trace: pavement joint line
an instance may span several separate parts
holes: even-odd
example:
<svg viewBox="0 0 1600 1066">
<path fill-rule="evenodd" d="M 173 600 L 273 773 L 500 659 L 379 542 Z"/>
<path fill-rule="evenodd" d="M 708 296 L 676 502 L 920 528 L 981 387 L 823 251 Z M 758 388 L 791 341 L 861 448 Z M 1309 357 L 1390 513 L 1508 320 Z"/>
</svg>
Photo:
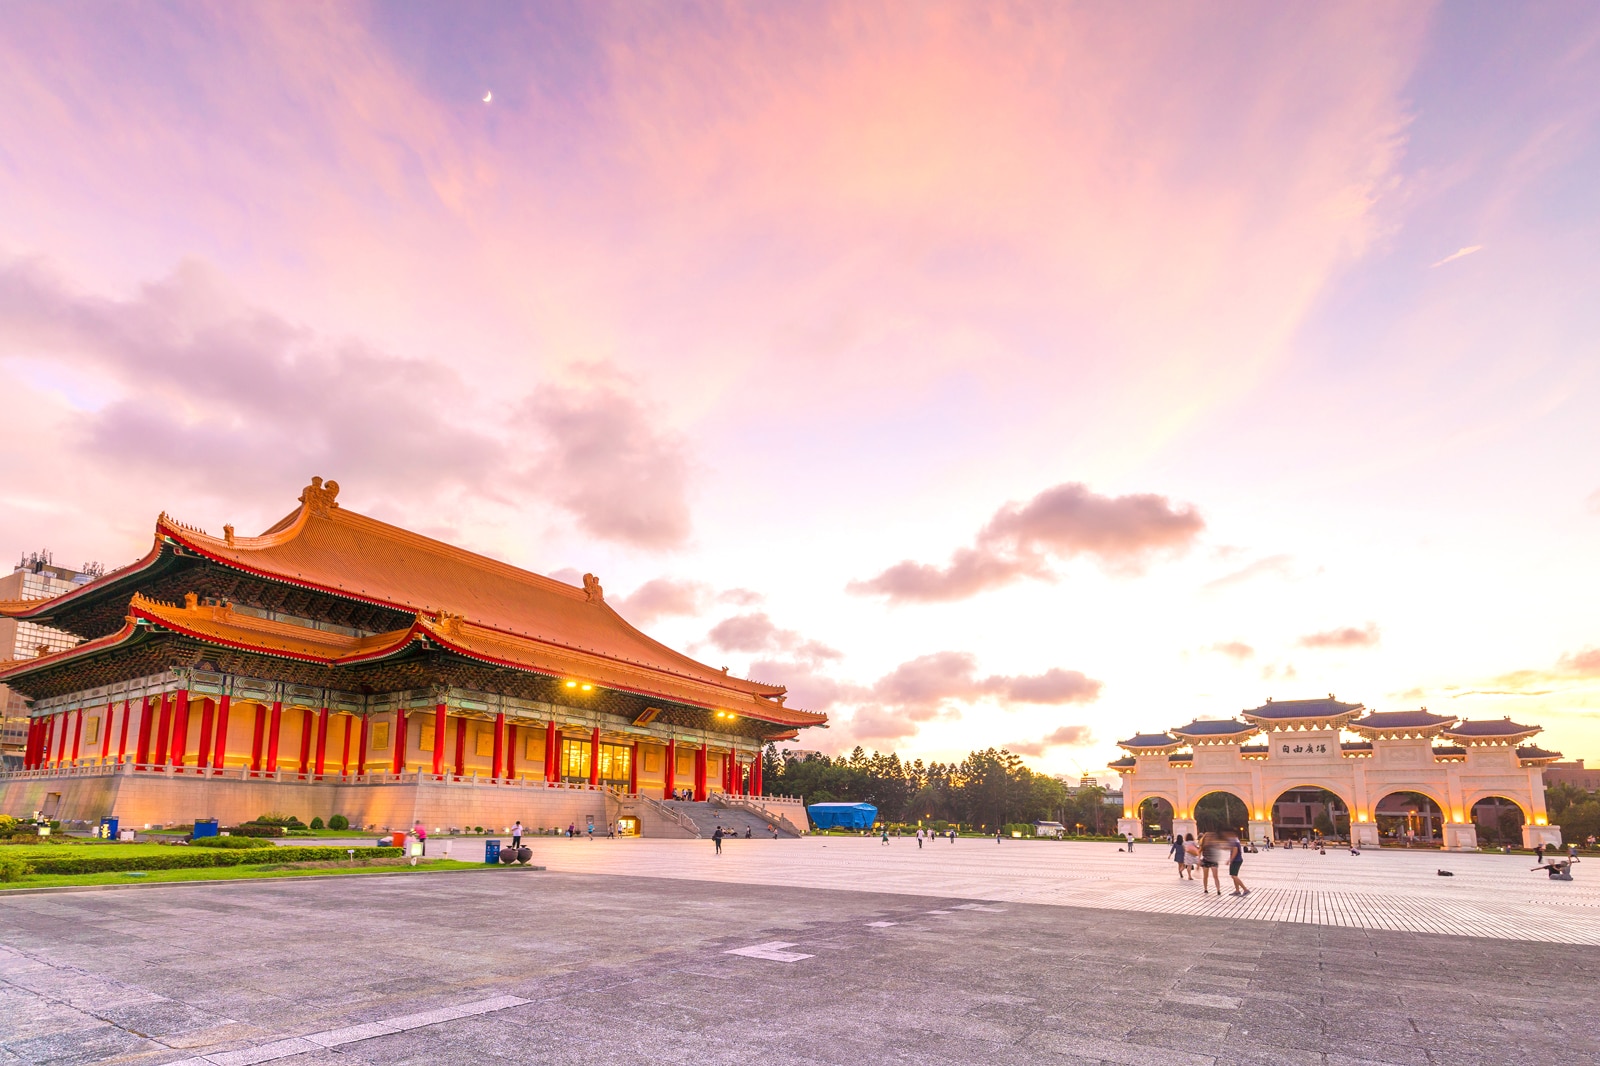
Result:
<svg viewBox="0 0 1600 1066">
<path fill-rule="evenodd" d="M 482 1000 L 327 1030 L 295 1037 L 284 1038 L 248 1047 L 187 1058 L 168 1063 L 164 1066 L 253 1066 L 258 1063 L 280 1060 L 311 1052 L 324 1050 L 382 1036 L 391 1035 L 449 1021 L 478 1016 L 529 1003 L 530 999 L 509 995 L 499 995 Z"/>
</svg>

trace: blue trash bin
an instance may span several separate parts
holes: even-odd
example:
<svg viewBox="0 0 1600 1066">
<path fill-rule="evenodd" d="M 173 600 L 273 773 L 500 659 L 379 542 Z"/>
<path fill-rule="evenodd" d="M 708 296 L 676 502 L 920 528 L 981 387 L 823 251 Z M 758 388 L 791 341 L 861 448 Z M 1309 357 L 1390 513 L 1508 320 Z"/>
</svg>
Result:
<svg viewBox="0 0 1600 1066">
<path fill-rule="evenodd" d="M 110 840 L 117 840 L 119 836 L 119 819 L 115 817 L 102 818 L 100 824 L 103 838 Z"/>
<path fill-rule="evenodd" d="M 196 819 L 191 839 L 199 839 L 207 837 L 215 837 L 219 835 L 219 824 L 216 818 Z"/>
<path fill-rule="evenodd" d="M 485 841 L 485 863 L 491 865 L 498 865 L 501 848 L 501 841 L 497 839 L 489 839 Z"/>
</svg>

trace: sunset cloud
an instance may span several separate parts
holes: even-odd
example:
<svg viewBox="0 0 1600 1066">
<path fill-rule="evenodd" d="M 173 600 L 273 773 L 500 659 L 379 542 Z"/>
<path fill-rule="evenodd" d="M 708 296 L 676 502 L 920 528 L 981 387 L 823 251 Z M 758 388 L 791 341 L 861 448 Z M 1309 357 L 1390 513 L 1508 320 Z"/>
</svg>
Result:
<svg viewBox="0 0 1600 1066">
<path fill-rule="evenodd" d="M 871 686 L 870 693 L 875 699 L 890 705 L 923 709 L 952 700 L 965 701 L 993 698 L 1006 702 L 1054 705 L 1091 703 L 1098 699 L 1103 683 L 1076 671 L 1053 668 L 1039 675 L 1000 675 L 978 676 L 976 655 L 966 652 L 945 651 L 922 656 L 902 664 Z"/>
<path fill-rule="evenodd" d="M 1476 244 L 1463 247 L 1431 264 L 1435 268 L 1463 258 L 1482 250 L 1483 244 Z"/>
<path fill-rule="evenodd" d="M 1219 591 L 1264 577 L 1290 578 L 1294 576 L 1293 557 L 1287 554 L 1275 554 L 1254 561 L 1240 568 L 1209 582 L 1203 587 L 1203 591 L 1212 592 Z"/>
<path fill-rule="evenodd" d="M 963 599 L 1025 577 L 1053 580 L 1050 561 L 1088 554 L 1110 570 L 1139 571 L 1155 554 L 1178 554 L 1190 546 L 1205 526 L 1193 505 L 1173 505 L 1166 497 L 1147 493 L 1111 497 L 1098 494 L 1079 483 L 1064 483 L 1043 491 L 1024 504 L 1009 503 L 1000 508 L 980 532 L 973 547 L 958 549 L 947 566 L 942 567 L 906 560 L 872 578 L 850 582 L 846 590 L 856 594 L 885 596 L 890 603 L 931 602 Z"/>
<path fill-rule="evenodd" d="M 795 631 L 778 627 L 765 612 L 753 612 L 728 617 L 716 624 L 707 635 L 707 641 L 723 651 L 754 653 L 780 652 L 801 660 L 815 663 L 842 658 L 841 652 L 819 641 L 807 639 Z"/>
<path fill-rule="evenodd" d="M 1375 623 L 1369 622 L 1365 626 L 1336 628 L 1304 635 L 1297 640 L 1297 646 L 1310 649 L 1366 648 L 1376 646 L 1380 640 L 1379 630 Z"/>
<path fill-rule="evenodd" d="M 1238 641 L 1227 641 L 1209 645 L 1205 650 L 1223 655 L 1238 663 L 1251 658 L 1256 654 L 1255 650 L 1251 645 Z"/>
<path fill-rule="evenodd" d="M 1080 747 L 1090 744 L 1094 739 L 1092 731 L 1089 726 L 1079 724 L 1060 727 L 1044 737 L 1033 741 L 1015 741 L 1004 745 L 1005 749 L 1020 755 L 1043 756 L 1050 749 L 1063 746 Z"/>
</svg>

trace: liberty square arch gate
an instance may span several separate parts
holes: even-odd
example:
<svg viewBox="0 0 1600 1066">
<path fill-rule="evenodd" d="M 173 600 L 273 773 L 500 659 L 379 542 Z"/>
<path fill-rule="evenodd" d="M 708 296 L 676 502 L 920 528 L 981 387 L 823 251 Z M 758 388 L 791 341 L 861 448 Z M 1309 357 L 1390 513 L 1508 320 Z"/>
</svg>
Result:
<svg viewBox="0 0 1600 1066">
<path fill-rule="evenodd" d="M 1549 824 L 1544 798 L 1543 767 L 1560 755 L 1524 743 L 1542 728 L 1501 720 L 1465 721 L 1424 711 L 1365 713 L 1362 705 L 1341 703 L 1330 697 L 1326 699 L 1273 702 L 1240 714 L 1243 720 L 1196 721 L 1167 733 L 1141 734 L 1119 743 L 1129 754 L 1111 765 L 1123 776 L 1124 817 L 1117 823 L 1120 834 L 1145 835 L 1139 807 L 1148 799 L 1163 799 L 1172 806 L 1174 834 L 1196 832 L 1195 805 L 1205 796 L 1217 791 L 1238 797 L 1249 811 L 1248 837 L 1258 843 L 1272 836 L 1272 808 L 1278 796 L 1297 788 L 1325 789 L 1343 802 L 1349 814 L 1352 845 L 1378 846 L 1377 806 L 1383 798 L 1399 791 L 1429 797 L 1444 815 L 1444 848 L 1467 851 L 1478 847 L 1471 809 L 1483 798 L 1502 797 L 1515 803 L 1523 814 L 1522 839 L 1525 846 L 1561 844 L 1561 828 Z M 1342 740 L 1345 730 L 1363 738 L 1357 741 Z"/>
</svg>

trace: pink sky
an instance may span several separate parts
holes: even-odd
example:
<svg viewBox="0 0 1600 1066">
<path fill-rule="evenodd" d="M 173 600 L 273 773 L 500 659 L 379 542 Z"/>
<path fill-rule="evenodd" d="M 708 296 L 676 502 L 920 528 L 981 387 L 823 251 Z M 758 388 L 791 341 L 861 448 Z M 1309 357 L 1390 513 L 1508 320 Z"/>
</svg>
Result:
<svg viewBox="0 0 1600 1066">
<path fill-rule="evenodd" d="M 120 565 L 145 550 L 158 510 L 211 529 L 266 527 L 314 474 L 340 480 L 346 505 L 548 573 L 597 572 L 622 611 L 666 641 L 793 691 L 835 721 L 806 747 L 880 747 L 936 759 L 1005 743 L 1054 773 L 1103 768 L 1118 738 L 1284 698 L 1316 696 L 1542 722 L 1545 746 L 1600 759 L 1600 328 L 1600 17 L 1591 6 L 1193 5 L 1144 10 L 1064 5 L 122 5 L 15 5 L 0 40 L 0 390 L 11 475 L 0 486 L 0 547 Z"/>
</svg>

